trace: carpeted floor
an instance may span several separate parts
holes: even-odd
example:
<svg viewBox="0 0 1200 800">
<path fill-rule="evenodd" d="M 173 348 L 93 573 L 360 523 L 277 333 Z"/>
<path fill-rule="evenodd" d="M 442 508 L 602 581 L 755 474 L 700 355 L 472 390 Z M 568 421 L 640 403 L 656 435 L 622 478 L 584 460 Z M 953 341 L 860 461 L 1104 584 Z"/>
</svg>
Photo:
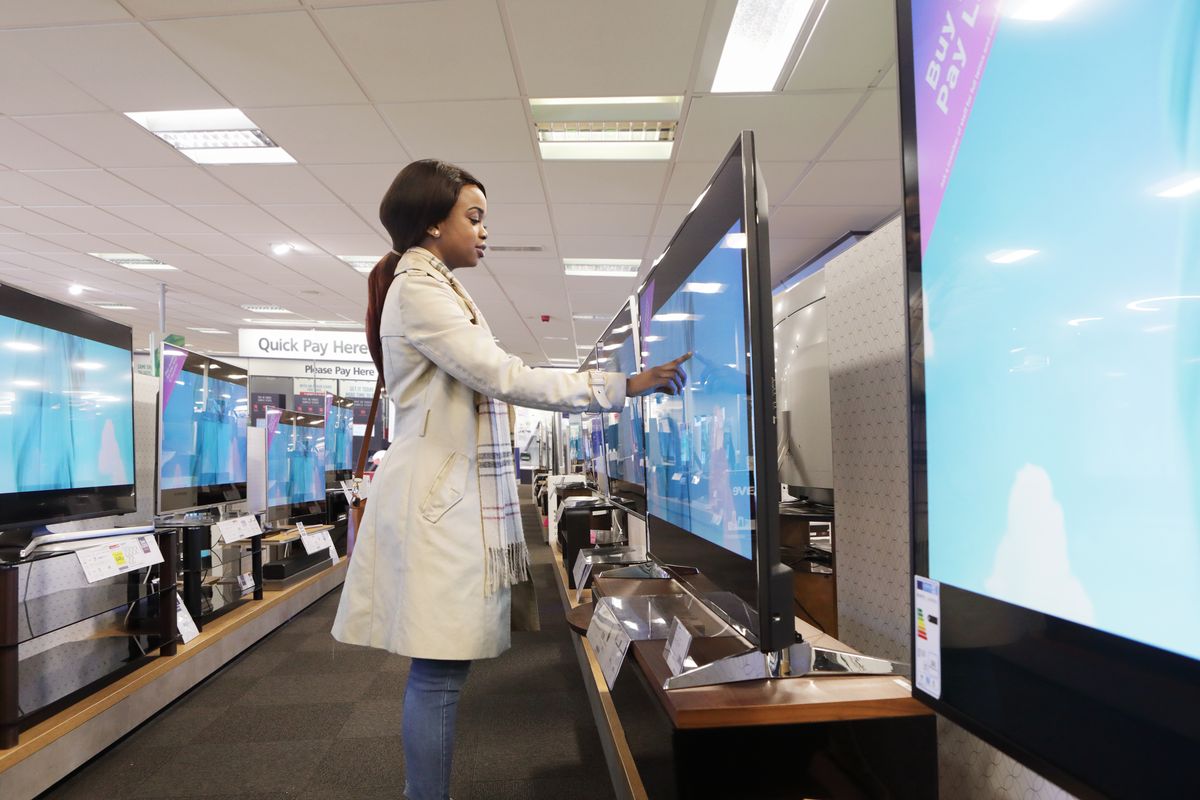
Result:
<svg viewBox="0 0 1200 800">
<path fill-rule="evenodd" d="M 409 660 L 383 652 L 338 644 L 328 635 L 340 593 L 332 592 L 218 673 L 43 796 L 64 800 L 156 797 L 255 800 L 363 800 L 402 797 L 404 766 L 400 739 L 402 699 Z M 514 633 L 514 647 L 502 657 L 475 663 L 461 699 L 452 791 L 455 800 L 600 800 L 614 797 L 555 583 L 548 547 L 542 543 L 539 514 L 529 501 L 528 487 L 522 487 L 526 535 L 533 556 L 542 625 L 540 633 Z"/>
</svg>

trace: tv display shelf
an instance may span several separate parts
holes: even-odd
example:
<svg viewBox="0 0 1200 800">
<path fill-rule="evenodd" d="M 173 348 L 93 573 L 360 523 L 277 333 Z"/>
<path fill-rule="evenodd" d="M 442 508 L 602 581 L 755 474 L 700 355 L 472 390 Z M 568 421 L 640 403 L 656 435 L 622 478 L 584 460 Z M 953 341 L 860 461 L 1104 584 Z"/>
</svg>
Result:
<svg viewBox="0 0 1200 800">
<path fill-rule="evenodd" d="M 16 746 L 20 732 L 87 694 L 114 681 L 157 655 L 173 655 L 177 644 L 175 600 L 177 539 L 174 530 L 160 530 L 155 533 L 165 561 L 88 584 L 75 552 L 67 549 L 18 556 L 15 552 L 0 555 L 0 750 Z"/>
<path fill-rule="evenodd" d="M 214 526 L 201 525 L 182 528 L 181 565 L 182 601 L 200 631 L 215 618 L 250 600 L 261 600 L 263 596 L 262 559 L 262 534 L 232 543 L 216 540 L 217 533 Z M 250 576 L 249 582 L 243 582 L 242 576 Z"/>
</svg>

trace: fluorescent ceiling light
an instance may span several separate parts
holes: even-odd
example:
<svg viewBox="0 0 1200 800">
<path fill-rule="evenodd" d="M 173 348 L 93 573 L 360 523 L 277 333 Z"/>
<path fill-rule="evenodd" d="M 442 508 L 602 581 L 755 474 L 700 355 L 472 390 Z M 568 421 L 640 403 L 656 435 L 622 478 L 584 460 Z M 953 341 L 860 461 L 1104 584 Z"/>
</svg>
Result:
<svg viewBox="0 0 1200 800">
<path fill-rule="evenodd" d="M 239 109 L 218 109 L 152 112 L 128 112 L 126 116 L 170 145 L 196 163 L 209 164 L 296 163 L 294 159 L 274 142 Z"/>
<path fill-rule="evenodd" d="M 535 128 L 539 142 L 625 143 L 670 142 L 674 140 L 677 123 L 673 121 L 569 121 L 536 123 Z"/>
<path fill-rule="evenodd" d="M 563 258 L 565 275 L 572 276 L 633 278 L 636 277 L 641 259 L 601 259 Z"/>
<path fill-rule="evenodd" d="M 721 247 L 727 249 L 738 249 L 745 250 L 747 247 L 747 234 L 743 232 L 739 233 L 731 233 L 726 235 L 722 240 Z"/>
<path fill-rule="evenodd" d="M 695 321 L 701 318 L 697 315 L 683 312 L 669 312 L 652 316 L 652 321 L 663 322 L 676 322 Z M 650 341 L 650 337 L 647 337 L 646 341 Z"/>
<path fill-rule="evenodd" d="M 219 329 L 200 327 L 189 327 L 188 330 L 200 333 L 211 334 L 228 335 L 232 332 Z"/>
<path fill-rule="evenodd" d="M 601 314 L 595 314 L 577 313 L 572 315 L 572 319 L 579 321 L 608 321 L 609 316 Z"/>
<path fill-rule="evenodd" d="M 1185 175 L 1174 179 L 1161 186 L 1156 193 L 1158 197 L 1169 198 L 1179 198 L 1200 192 L 1200 175 Z"/>
<path fill-rule="evenodd" d="M 372 256 L 338 255 L 338 259 L 351 266 L 357 271 L 364 274 L 370 273 L 374 267 L 379 261 L 380 257 Z"/>
<path fill-rule="evenodd" d="M 242 309 L 256 313 L 277 314 L 289 314 L 294 313 L 285 308 L 274 305 L 254 304 L 245 304 L 241 306 Z"/>
<path fill-rule="evenodd" d="M 686 282 L 683 287 L 683 291 L 687 292 L 703 294 L 714 294 L 721 293 L 725 288 L 725 284 L 720 283 L 700 282 Z"/>
<path fill-rule="evenodd" d="M 143 271 L 157 271 L 176 270 L 177 268 L 153 258 L 138 253 L 89 253 L 89 255 L 128 269 Z"/>
<path fill-rule="evenodd" d="M 113 303 L 97 302 L 89 304 L 98 308 L 106 310 L 121 310 L 125 311 L 136 310 L 136 308 L 127 304 Z"/>
<path fill-rule="evenodd" d="M 814 5 L 814 0 L 739 0 L 724 45 L 712 86 L 712 92 L 765 92 L 774 90 L 780 79 L 782 71 L 789 57 Z"/>
<path fill-rule="evenodd" d="M 1030 21 L 1050 21 L 1061 16 L 1078 4 L 1079 0 L 1015 0 L 1005 9 L 1005 16 L 1014 19 Z"/>
<path fill-rule="evenodd" d="M 670 160 L 673 145 L 672 141 L 642 142 L 614 142 L 539 142 L 540 153 L 544 160 L 645 161 Z"/>
<path fill-rule="evenodd" d="M 344 320 L 280 319 L 254 318 L 244 318 L 243 321 L 251 325 L 280 326 L 301 329 L 317 327 L 342 328 L 363 328 L 363 323 Z"/>
<path fill-rule="evenodd" d="M 631 96 L 629 97 L 599 97 L 577 98 L 533 98 L 529 100 L 531 106 L 566 106 L 589 105 L 635 105 L 658 104 L 679 104 L 683 98 L 679 96 Z"/>
<path fill-rule="evenodd" d="M 1011 264 L 1025 259 L 1038 253 L 1038 250 L 1030 249 L 1004 249 L 989 254 L 985 257 L 990 262 L 998 264 Z"/>
</svg>

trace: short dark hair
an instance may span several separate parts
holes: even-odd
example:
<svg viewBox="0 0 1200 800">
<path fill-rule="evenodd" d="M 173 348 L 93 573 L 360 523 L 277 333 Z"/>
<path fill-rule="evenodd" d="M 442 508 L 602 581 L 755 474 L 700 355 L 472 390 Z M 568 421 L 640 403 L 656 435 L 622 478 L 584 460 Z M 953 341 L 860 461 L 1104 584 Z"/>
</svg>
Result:
<svg viewBox="0 0 1200 800">
<path fill-rule="evenodd" d="M 368 349 L 382 377 L 383 367 L 380 328 L 384 302 L 391 285 L 400 254 L 422 242 L 429 228 L 448 218 L 464 186 L 475 185 L 486 197 L 486 191 L 482 183 L 460 167 L 439 160 L 425 159 L 412 162 L 401 170 L 391 184 L 380 203 L 380 220 L 392 239 L 392 252 L 382 258 L 369 275 L 366 326 Z"/>
</svg>

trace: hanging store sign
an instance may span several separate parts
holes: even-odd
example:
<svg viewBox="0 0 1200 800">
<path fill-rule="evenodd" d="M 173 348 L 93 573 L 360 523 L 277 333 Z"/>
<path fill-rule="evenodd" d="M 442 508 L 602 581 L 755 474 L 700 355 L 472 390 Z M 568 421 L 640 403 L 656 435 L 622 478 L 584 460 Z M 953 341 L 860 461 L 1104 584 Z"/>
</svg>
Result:
<svg viewBox="0 0 1200 800">
<path fill-rule="evenodd" d="M 371 360 L 364 331 L 239 329 L 239 355 L 243 357 L 301 360 L 344 361 L 362 361 L 367 362 Z"/>
</svg>

